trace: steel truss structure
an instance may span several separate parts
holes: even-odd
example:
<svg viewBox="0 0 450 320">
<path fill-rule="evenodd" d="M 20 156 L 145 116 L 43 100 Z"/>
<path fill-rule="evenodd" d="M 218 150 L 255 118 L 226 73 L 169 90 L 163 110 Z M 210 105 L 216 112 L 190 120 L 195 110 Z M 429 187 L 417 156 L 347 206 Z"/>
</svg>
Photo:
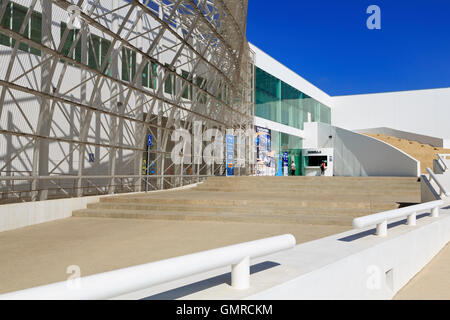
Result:
<svg viewBox="0 0 450 320">
<path fill-rule="evenodd" d="M 225 163 L 173 163 L 170 156 L 175 142 L 171 138 L 174 130 L 184 128 L 192 135 L 209 129 L 242 131 L 253 130 L 253 55 L 245 38 L 247 0 L 133 0 L 129 1 L 119 0 L 1 0 L 0 11 L 0 134 L 0 188 L 3 202 L 14 201 L 43 200 L 51 198 L 172 188 L 199 181 L 210 175 L 224 174 Z M 253 171 L 253 143 L 251 138 L 238 140 L 246 147 L 245 158 L 235 174 L 246 175 Z M 147 137 L 150 133 L 154 144 L 147 148 Z"/>
</svg>

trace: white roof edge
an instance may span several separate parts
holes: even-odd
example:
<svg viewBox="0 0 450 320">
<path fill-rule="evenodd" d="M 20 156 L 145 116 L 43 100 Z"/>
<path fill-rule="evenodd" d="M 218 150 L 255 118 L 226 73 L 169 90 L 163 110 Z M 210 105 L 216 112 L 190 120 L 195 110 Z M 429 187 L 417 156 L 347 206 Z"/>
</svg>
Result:
<svg viewBox="0 0 450 320">
<path fill-rule="evenodd" d="M 440 87 L 442 88 L 437 88 L 417 89 L 408 90 L 394 91 L 377 92 L 369 93 L 363 93 L 355 94 L 341 95 L 329 96 L 333 99 L 334 98 L 355 97 L 357 96 L 376 95 L 383 95 L 394 94 L 411 93 L 415 92 L 434 91 L 441 91 L 450 90 L 450 87 Z"/>
</svg>

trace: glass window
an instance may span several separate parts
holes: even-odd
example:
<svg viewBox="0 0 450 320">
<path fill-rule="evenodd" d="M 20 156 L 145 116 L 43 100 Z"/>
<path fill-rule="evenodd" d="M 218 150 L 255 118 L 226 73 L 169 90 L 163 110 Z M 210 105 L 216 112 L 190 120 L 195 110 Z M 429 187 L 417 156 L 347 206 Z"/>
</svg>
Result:
<svg viewBox="0 0 450 320">
<path fill-rule="evenodd" d="M 90 68 L 98 70 L 100 65 L 99 61 L 100 57 L 100 37 L 91 34 L 89 37 L 88 44 L 88 65 Z"/>
<path fill-rule="evenodd" d="M 22 24 L 25 20 L 27 9 L 14 3 L 13 5 L 12 24 L 12 30 L 18 33 L 20 33 L 20 31 Z M 26 52 L 30 51 L 28 45 L 24 43 L 20 43 L 19 46 L 19 50 L 21 50 Z M 26 37 L 28 37 L 29 30 L 29 26 L 28 24 L 25 28 L 24 32 L 22 34 Z M 15 42 L 13 39 L 13 44 L 14 46 Z"/>
<path fill-rule="evenodd" d="M 136 73 L 136 52 L 135 52 L 128 48 L 122 48 L 122 80 L 127 81 L 131 81 L 134 77 Z"/>
<path fill-rule="evenodd" d="M 147 62 L 143 70 L 142 77 L 142 86 L 154 89 L 156 88 L 157 72 L 157 64 L 153 62 L 149 63 Z M 151 68 L 150 67 L 151 64 Z"/>
<path fill-rule="evenodd" d="M 102 73 L 106 73 L 107 69 L 109 77 L 111 74 L 111 70 L 109 69 L 108 69 L 111 63 L 111 55 L 107 55 L 108 51 L 109 50 L 111 45 L 111 41 L 102 38 L 100 43 L 101 47 L 101 54 L 99 66 L 103 65 L 106 59 L 107 61 L 102 71 Z M 135 69 L 136 67 L 134 64 L 134 72 L 135 74 Z M 134 77 L 134 74 L 131 76 Z M 135 59 L 134 62 L 135 64 Z"/>
<path fill-rule="evenodd" d="M 10 2 L 5 9 L 6 10 L 2 19 L 1 24 L 3 26 L 9 29 L 11 29 L 11 14 L 12 6 Z M 1 33 L 0 34 L 0 44 L 7 46 L 11 46 L 11 38 L 8 36 Z"/>
<path fill-rule="evenodd" d="M 207 81 L 205 78 L 198 76 L 196 78 L 196 82 L 197 86 L 198 86 L 202 89 L 206 90 L 207 86 Z M 198 96 L 198 101 L 201 103 L 206 103 L 206 98 L 207 100 L 206 94 L 202 92 L 200 92 Z"/>
<path fill-rule="evenodd" d="M 10 2 L 7 6 L 3 17 L 1 23 L 1 25 L 15 32 L 19 33 L 26 15 L 28 9 L 15 3 Z M 41 43 L 42 35 L 41 37 L 42 19 L 42 15 L 37 12 L 32 12 L 31 17 L 31 23 L 27 24 L 22 34 L 23 36 L 36 42 L 37 43 Z M 40 56 L 41 54 L 40 50 L 30 46 L 24 43 L 19 43 L 19 50 L 31 53 Z M 4 34 L 0 34 L 0 44 L 8 46 L 15 46 L 15 40 Z"/>
<path fill-rule="evenodd" d="M 31 21 L 30 38 L 33 41 L 40 44 L 42 39 L 42 14 L 37 12 L 33 12 L 31 17 Z M 41 51 L 40 50 L 33 47 L 30 47 L 30 53 L 40 56 L 41 55 Z"/>
<path fill-rule="evenodd" d="M 169 74 L 166 78 L 164 85 L 164 92 L 170 94 L 175 94 L 175 77 L 173 74 Z M 169 68 L 169 64 L 165 64 L 166 68 L 166 70 L 164 71 L 168 72 Z M 173 69 L 172 71 L 174 71 Z"/>
<path fill-rule="evenodd" d="M 311 121 L 318 121 L 328 123 L 331 121 L 331 109 L 298 90 L 255 66 L 255 115 L 260 117 L 303 130 L 303 123 L 308 121 L 308 114 L 311 114 Z"/>
<path fill-rule="evenodd" d="M 182 94 L 182 97 L 186 99 L 191 100 L 192 98 L 192 85 L 188 84 L 183 84 L 185 87 Z M 190 73 L 184 70 L 182 70 L 182 76 L 183 78 L 189 80 L 187 81 L 192 81 L 190 74 Z"/>
</svg>

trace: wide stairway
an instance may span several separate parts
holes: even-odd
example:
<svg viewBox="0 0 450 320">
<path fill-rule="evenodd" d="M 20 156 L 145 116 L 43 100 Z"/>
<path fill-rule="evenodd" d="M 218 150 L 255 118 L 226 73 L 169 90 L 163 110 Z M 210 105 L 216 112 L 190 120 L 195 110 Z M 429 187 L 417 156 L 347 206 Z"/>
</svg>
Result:
<svg viewBox="0 0 450 320">
<path fill-rule="evenodd" d="M 416 178 L 390 177 L 210 177 L 204 182 L 192 188 L 181 190 L 174 190 L 128 195 L 120 195 L 101 198 L 100 202 L 87 205 L 87 209 L 74 211 L 72 216 L 81 217 L 130 218 L 144 219 L 175 220 L 254 222 L 261 223 L 339 225 L 351 226 L 353 218 L 420 202 L 420 184 Z"/>
</svg>

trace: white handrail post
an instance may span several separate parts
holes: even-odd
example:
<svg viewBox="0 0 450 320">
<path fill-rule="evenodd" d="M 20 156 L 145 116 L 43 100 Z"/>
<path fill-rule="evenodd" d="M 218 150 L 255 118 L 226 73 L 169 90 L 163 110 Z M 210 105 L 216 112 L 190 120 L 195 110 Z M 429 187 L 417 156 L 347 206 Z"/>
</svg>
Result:
<svg viewBox="0 0 450 320">
<path fill-rule="evenodd" d="M 439 217 L 439 207 L 437 206 L 433 208 L 432 207 L 431 213 L 431 217 L 435 218 Z"/>
<path fill-rule="evenodd" d="M 416 224 L 416 215 L 417 213 L 415 212 L 413 213 L 409 215 L 408 214 L 407 220 L 407 224 L 410 226 L 415 226 Z"/>
<path fill-rule="evenodd" d="M 250 286 L 250 260 L 248 256 L 246 257 L 236 264 L 232 264 L 231 281 L 231 285 L 233 288 L 242 290 L 243 289 L 248 289 Z"/>
<path fill-rule="evenodd" d="M 387 236 L 387 220 L 384 220 L 384 221 L 378 224 L 377 223 L 376 231 L 376 235 L 383 237 Z"/>
</svg>

